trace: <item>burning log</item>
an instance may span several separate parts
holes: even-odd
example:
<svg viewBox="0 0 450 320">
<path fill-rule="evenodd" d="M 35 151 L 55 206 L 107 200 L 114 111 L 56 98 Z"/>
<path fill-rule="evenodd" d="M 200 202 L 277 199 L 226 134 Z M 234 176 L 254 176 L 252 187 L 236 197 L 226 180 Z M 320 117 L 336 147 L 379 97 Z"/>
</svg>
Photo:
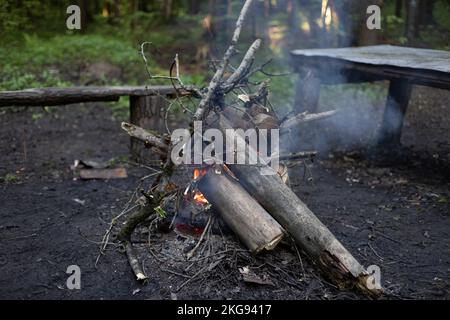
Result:
<svg viewBox="0 0 450 320">
<path fill-rule="evenodd" d="M 248 249 L 255 253 L 265 250 L 273 250 L 283 237 L 283 229 L 251 195 L 236 181 L 229 177 L 227 173 L 219 167 L 214 168 L 216 169 L 211 169 L 199 180 L 198 189 L 205 195 L 207 200 L 217 210 L 228 225 L 242 241 Z"/>
<path fill-rule="evenodd" d="M 373 295 L 378 295 L 380 291 L 369 286 L 370 276 L 366 270 L 336 238 L 331 232 L 297 196 L 281 179 L 278 174 L 267 175 L 267 170 L 274 170 L 264 164 L 254 165 L 243 165 L 231 164 L 227 166 L 238 179 L 240 184 L 259 202 L 295 240 L 298 245 L 323 272 L 325 276 L 338 286 L 342 288 L 349 287 L 356 287 L 366 294 Z M 233 126 L 222 114 L 214 124 L 224 133 Z M 247 144 L 246 153 L 257 153 Z M 246 143 L 244 137 L 237 135 L 236 139 L 242 139 L 241 143 Z"/>
<path fill-rule="evenodd" d="M 340 287 L 351 287 L 356 286 L 364 292 L 373 295 L 378 293 L 368 288 L 369 275 L 365 269 L 335 237 L 330 231 L 277 175 L 262 175 L 259 168 L 255 166 L 234 165 L 229 168 L 238 178 L 241 184 L 286 230 L 295 240 L 301 249 L 307 253 L 309 257 L 324 273 L 327 278 Z"/>
</svg>

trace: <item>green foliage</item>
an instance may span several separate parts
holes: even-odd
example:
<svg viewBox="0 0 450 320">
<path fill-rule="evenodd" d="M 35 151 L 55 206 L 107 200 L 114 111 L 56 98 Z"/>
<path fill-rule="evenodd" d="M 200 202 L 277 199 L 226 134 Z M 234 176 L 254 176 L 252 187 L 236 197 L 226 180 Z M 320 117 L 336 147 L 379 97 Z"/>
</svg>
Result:
<svg viewBox="0 0 450 320">
<path fill-rule="evenodd" d="M 205 85 L 205 83 L 206 79 L 205 79 L 204 75 L 200 74 L 184 74 L 186 75 L 181 75 L 181 79 L 183 82 L 183 83 L 200 87 Z"/>
<path fill-rule="evenodd" d="M 31 71 L 25 71 L 21 68 L 10 65 L 5 65 L 4 69 L 0 69 L 2 76 L 0 80 L 0 90 L 19 90 L 27 88 L 42 87 L 66 87 L 70 85 L 70 83 L 66 81 L 61 80 L 58 76 L 53 74 L 49 70 L 37 71 L 31 74 Z M 0 51 L 0 59 L 2 59 L 1 54 L 1 48 Z"/>
<path fill-rule="evenodd" d="M 153 42 L 158 49 L 147 48 L 146 52 L 152 74 L 166 75 L 175 53 L 179 54 L 182 67 L 182 79 L 187 84 L 204 86 L 209 78 L 206 58 L 196 62 L 195 56 L 199 45 L 209 46 L 211 56 L 219 58 L 230 38 L 230 30 L 243 1 L 233 0 L 231 4 L 232 10 L 227 13 L 227 1 L 215 1 L 206 6 L 206 0 L 191 14 L 192 1 L 172 0 L 172 13 L 168 18 L 162 15 L 164 1 L 137 1 L 135 6 L 124 0 L 115 1 L 109 0 L 84 1 L 89 18 L 82 31 L 68 31 L 65 26 L 66 14 L 65 9 L 68 5 L 82 2 L 45 0 L 0 0 L 0 90 L 14 90 L 35 87 L 105 84 L 112 85 L 145 85 L 168 84 L 165 80 L 148 80 L 139 51 L 139 44 L 145 41 Z M 270 9 L 265 7 L 266 1 L 255 1 L 255 13 L 251 21 L 244 27 L 236 60 L 241 56 L 255 36 L 263 37 L 264 48 L 258 53 L 256 65 L 273 57 L 288 62 L 287 48 L 291 46 L 313 47 L 322 42 L 324 34 L 316 31 L 308 36 L 301 33 L 302 22 L 312 23 L 320 17 L 321 1 L 296 1 L 296 30 L 290 30 L 287 1 L 271 1 Z M 437 23 L 430 26 L 421 26 L 420 46 L 450 50 L 447 33 L 450 26 L 450 5 L 447 0 L 436 0 L 433 9 L 433 20 Z M 405 44 L 405 9 L 401 18 L 394 15 L 395 1 L 385 1 L 383 9 L 383 40 L 390 43 Z M 292 75 L 287 77 L 271 77 L 270 99 L 275 108 L 287 109 L 291 107 L 296 77 Z M 92 79 L 86 70 L 93 64 L 102 62 L 121 69 L 119 76 Z M 128 118 L 128 100 L 123 98 L 119 102 L 111 105 L 113 116 L 120 120 Z M 282 73 L 292 71 L 289 65 L 279 63 L 268 66 L 265 70 L 272 73 Z M 365 18 L 365 11 L 347 10 L 349 24 L 360 23 L 361 15 Z M 212 27 L 216 42 L 212 41 L 210 33 L 202 25 L 202 21 L 209 13 L 212 17 Z M 338 24 L 340 35 L 351 37 L 357 33 L 343 28 L 341 19 Z M 342 0 L 350 9 L 358 0 Z M 270 26 L 277 27 L 278 34 L 267 32 Z M 254 80 L 259 81 L 268 78 L 260 73 Z M 224 20 L 230 23 L 225 28 Z M 181 109 L 174 106 L 173 111 Z"/>
<path fill-rule="evenodd" d="M 122 156 L 116 157 L 109 160 L 108 162 L 108 166 L 113 168 L 119 165 L 127 164 L 129 160 L 130 156 L 128 155 L 124 155 Z"/>
<path fill-rule="evenodd" d="M 154 209 L 154 210 L 158 215 L 161 218 L 166 218 L 167 216 L 167 212 L 162 208 L 160 207 L 162 206 L 159 206 Z"/>
<path fill-rule="evenodd" d="M 320 99 L 328 106 L 332 107 L 334 102 L 337 98 L 335 97 L 345 97 L 346 101 L 356 102 L 362 99 L 373 105 L 381 103 L 385 98 L 387 93 L 386 88 L 383 84 L 365 83 L 360 83 L 356 84 L 345 84 L 325 86 L 321 89 L 321 94 Z"/>
<path fill-rule="evenodd" d="M 129 103 L 129 97 L 127 96 L 125 97 L 121 97 L 119 101 L 109 104 L 112 110 L 112 114 L 114 118 L 114 119 L 122 121 L 128 121 L 130 117 L 129 110 L 130 110 Z"/>
<path fill-rule="evenodd" d="M 258 73 L 253 76 L 251 80 L 254 82 L 258 82 L 269 79 L 270 80 L 269 87 L 269 99 L 275 111 L 280 114 L 284 114 L 292 109 L 293 98 L 295 89 L 295 85 L 298 75 L 290 73 L 292 68 L 283 61 L 278 59 L 273 61 L 264 68 L 264 71 L 269 74 L 276 75 L 281 75 L 279 76 L 269 76 L 262 73 Z M 268 62 L 271 56 L 271 52 L 266 50 L 262 52 L 262 56 L 258 56 L 258 62 L 255 62 L 255 67 L 267 62 Z"/>
<path fill-rule="evenodd" d="M 15 32 L 25 25 L 32 19 L 33 12 L 39 12 L 39 1 L 35 0 L 23 0 L 21 5 L 17 5 L 17 0 L 0 0 L 0 36 L 5 37 Z"/>
<path fill-rule="evenodd" d="M 407 39 L 404 34 L 404 23 L 405 23 L 404 19 L 393 14 L 382 15 L 382 25 L 385 26 L 383 30 L 383 34 L 387 37 L 391 38 L 394 41 L 401 45 L 405 45 L 407 43 Z"/>
<path fill-rule="evenodd" d="M 43 118 L 44 117 L 44 113 L 38 112 L 36 112 L 32 114 L 32 119 L 33 121 L 37 121 Z"/>
<path fill-rule="evenodd" d="M 81 69 L 95 62 L 105 62 L 118 67 L 123 71 L 122 77 L 135 80 L 137 74 L 144 76 L 142 61 L 137 49 L 129 43 L 109 37 L 104 37 L 96 35 L 75 35 L 57 36 L 50 39 L 42 39 L 36 36 L 25 35 L 23 44 L 14 48 L 15 54 L 11 54 L 11 47 L 0 47 L 0 60 L 2 64 L 0 68 L 1 77 L 0 82 L 0 90 L 16 90 L 33 87 L 41 87 L 56 86 L 60 87 L 67 86 L 80 80 L 74 76 Z M 114 79 L 107 79 L 110 85 Z M 150 61 L 150 65 L 155 65 Z"/>
<path fill-rule="evenodd" d="M 438 24 L 445 28 L 450 29 L 450 3 L 446 0 L 440 0 L 435 3 L 433 9 L 433 14 L 434 18 Z M 447 36 L 448 38 L 448 33 Z"/>
<path fill-rule="evenodd" d="M 12 173 L 9 173 L 4 176 L 0 178 L 0 180 L 4 181 L 6 183 L 16 183 L 20 181 L 19 177 L 16 175 Z"/>
<path fill-rule="evenodd" d="M 139 61 L 139 56 L 136 49 L 128 44 L 114 38 L 95 35 L 73 35 L 57 36 L 48 40 L 43 40 L 35 36 L 30 36 L 26 35 L 23 52 L 11 58 L 13 63 L 20 65 L 39 66 L 57 64 L 66 64 L 70 69 L 70 65 L 94 62 L 99 61 L 105 61 L 120 66 L 124 67 Z"/>
</svg>

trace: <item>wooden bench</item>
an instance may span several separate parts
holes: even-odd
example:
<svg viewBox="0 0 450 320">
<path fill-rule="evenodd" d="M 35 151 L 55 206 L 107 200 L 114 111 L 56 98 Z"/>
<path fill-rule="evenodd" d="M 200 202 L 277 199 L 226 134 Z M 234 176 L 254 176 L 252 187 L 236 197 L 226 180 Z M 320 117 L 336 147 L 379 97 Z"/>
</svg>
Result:
<svg viewBox="0 0 450 320">
<path fill-rule="evenodd" d="M 297 112 L 309 111 L 314 113 L 318 102 L 321 84 L 335 84 L 368 82 L 386 80 L 390 81 L 390 86 L 382 123 L 377 140 L 378 145 L 399 145 L 404 116 L 407 109 L 411 91 L 411 86 L 415 84 L 450 90 L 450 52 L 434 50 L 401 47 L 385 45 L 354 48 L 322 49 L 295 50 L 291 52 L 293 69 L 300 75 L 296 88 L 295 107 Z"/>
<path fill-rule="evenodd" d="M 120 87 L 84 87 L 31 89 L 16 91 L 8 91 L 0 92 L 0 107 L 11 106 L 54 106 L 93 102 L 110 102 L 117 101 L 123 96 L 130 96 L 130 122 L 144 128 L 159 131 L 164 130 L 164 116 L 168 99 L 174 98 L 176 94 L 175 89 L 171 86 L 155 86 L 143 87 L 124 86 Z M 133 159 L 138 160 L 149 159 L 149 154 L 142 142 L 132 138 L 131 141 L 131 152 Z"/>
</svg>

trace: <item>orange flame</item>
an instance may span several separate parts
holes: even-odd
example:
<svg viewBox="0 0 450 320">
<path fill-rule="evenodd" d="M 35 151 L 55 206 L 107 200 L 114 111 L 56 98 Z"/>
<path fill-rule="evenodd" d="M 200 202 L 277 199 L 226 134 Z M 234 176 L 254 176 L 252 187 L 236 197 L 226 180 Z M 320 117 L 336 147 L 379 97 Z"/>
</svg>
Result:
<svg viewBox="0 0 450 320">
<path fill-rule="evenodd" d="M 193 176 L 194 176 L 194 180 L 196 180 L 201 177 L 205 175 L 207 173 L 207 169 L 196 169 L 198 168 L 194 169 Z"/>
<path fill-rule="evenodd" d="M 193 201 L 198 204 L 201 205 L 206 205 L 209 203 L 202 193 L 198 191 L 194 193 L 193 200 Z M 195 181 L 207 173 L 207 169 L 194 169 L 193 176 Z"/>
<path fill-rule="evenodd" d="M 196 192 L 194 195 L 193 200 L 198 204 L 203 205 L 207 205 L 209 203 L 202 193 L 200 192 Z"/>
</svg>

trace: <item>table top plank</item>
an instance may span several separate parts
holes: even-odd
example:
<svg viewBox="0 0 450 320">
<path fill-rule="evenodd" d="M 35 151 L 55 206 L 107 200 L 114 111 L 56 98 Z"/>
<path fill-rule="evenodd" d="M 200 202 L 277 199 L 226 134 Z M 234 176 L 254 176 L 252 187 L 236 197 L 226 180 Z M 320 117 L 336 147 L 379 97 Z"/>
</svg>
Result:
<svg viewBox="0 0 450 320">
<path fill-rule="evenodd" d="M 387 45 L 376 45 L 378 46 L 355 47 L 347 48 L 325 49 L 310 49 L 294 50 L 291 53 L 294 58 L 309 57 L 322 57 L 342 60 L 350 62 L 376 66 L 389 66 L 399 68 L 407 68 L 450 73 L 450 52 L 446 51 L 426 49 L 403 47 Z"/>
</svg>

